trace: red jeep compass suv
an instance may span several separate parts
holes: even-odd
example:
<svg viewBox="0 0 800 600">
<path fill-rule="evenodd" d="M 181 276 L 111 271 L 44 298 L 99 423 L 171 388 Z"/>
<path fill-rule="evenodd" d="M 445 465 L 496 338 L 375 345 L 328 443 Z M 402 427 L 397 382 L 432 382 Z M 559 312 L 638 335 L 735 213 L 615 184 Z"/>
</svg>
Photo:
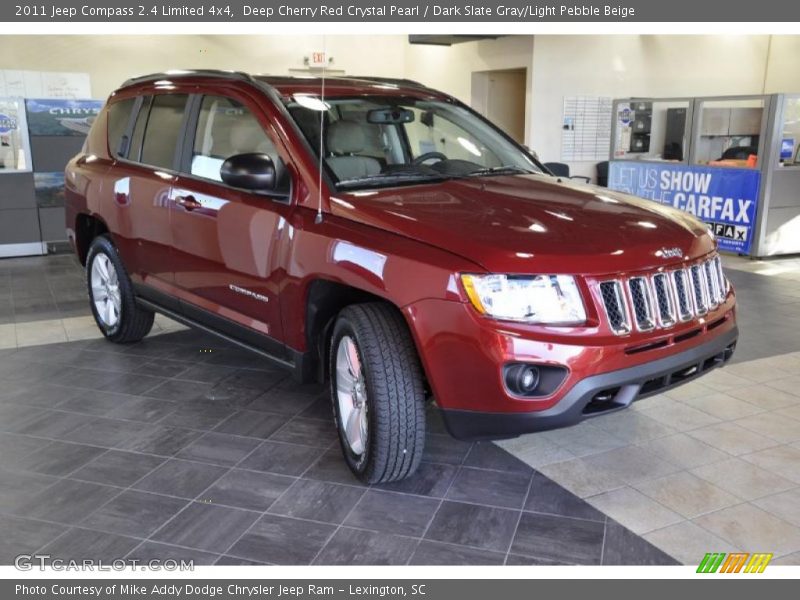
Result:
<svg viewBox="0 0 800 600">
<path fill-rule="evenodd" d="M 332 411 L 346 461 L 358 478 L 372 483 L 402 479 L 415 471 L 424 450 L 426 400 L 432 396 L 453 436 L 470 439 L 507 437 L 562 426 L 628 406 L 635 400 L 690 380 L 730 359 L 737 340 L 734 293 L 722 271 L 714 240 L 704 225 L 690 215 L 656 203 L 554 177 L 531 154 L 490 123 L 454 98 L 410 81 L 361 78 L 320 79 L 252 76 L 238 72 L 183 71 L 162 73 L 129 80 L 113 94 L 92 127 L 83 151 L 66 166 L 68 235 L 87 273 L 91 307 L 99 328 L 112 343 L 137 342 L 150 331 L 155 311 L 237 343 L 293 371 L 298 381 L 330 381 Z"/>
</svg>

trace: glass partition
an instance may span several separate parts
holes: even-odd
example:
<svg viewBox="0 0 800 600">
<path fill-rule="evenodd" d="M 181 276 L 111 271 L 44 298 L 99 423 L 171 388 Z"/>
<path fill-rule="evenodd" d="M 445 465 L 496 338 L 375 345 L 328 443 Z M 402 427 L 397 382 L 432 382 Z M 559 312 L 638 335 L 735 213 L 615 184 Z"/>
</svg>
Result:
<svg viewBox="0 0 800 600">
<path fill-rule="evenodd" d="M 616 103 L 616 122 L 613 157 L 615 159 L 681 162 L 685 162 L 688 157 L 688 143 L 691 125 L 691 100 L 675 99 L 677 100 L 635 100 Z"/>
<path fill-rule="evenodd" d="M 781 143 L 779 157 L 779 164 L 786 166 L 800 166 L 800 96 L 787 96 L 785 99 L 784 110 L 781 125 Z"/>
<path fill-rule="evenodd" d="M 31 171 L 31 165 L 27 127 L 25 118 L 24 101 L 20 98 L 0 98 L 0 175 L 4 172 Z"/>
<path fill-rule="evenodd" d="M 695 110 L 695 117 L 698 121 L 694 146 L 693 164 L 723 167 L 748 168 L 757 168 L 763 132 L 763 121 L 766 114 L 764 97 L 754 97 L 752 98 L 709 100 L 698 100 Z"/>
</svg>

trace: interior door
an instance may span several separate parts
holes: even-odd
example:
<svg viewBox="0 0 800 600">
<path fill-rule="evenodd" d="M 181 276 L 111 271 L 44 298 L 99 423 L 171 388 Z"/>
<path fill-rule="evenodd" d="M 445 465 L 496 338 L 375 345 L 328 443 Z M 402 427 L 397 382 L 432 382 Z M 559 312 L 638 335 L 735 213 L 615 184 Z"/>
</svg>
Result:
<svg viewBox="0 0 800 600">
<path fill-rule="evenodd" d="M 221 181 L 220 168 L 225 159 L 236 154 L 258 152 L 269 154 L 277 164 L 281 160 L 271 139 L 254 115 L 256 109 L 233 97 L 205 95 L 196 99 L 194 109 L 196 125 L 194 136 L 189 128 L 190 151 L 185 151 L 184 168 L 187 172 L 178 176 L 170 194 L 171 228 L 175 284 L 183 301 L 182 310 L 196 320 L 213 320 L 210 324 L 220 330 L 238 324 L 260 335 L 247 340 L 277 355 L 283 354 L 283 338 L 278 297 L 280 269 L 278 249 L 285 224 L 284 214 L 288 206 L 269 197 L 231 188 Z M 232 334 L 241 338 L 241 327 L 233 327 Z"/>
</svg>

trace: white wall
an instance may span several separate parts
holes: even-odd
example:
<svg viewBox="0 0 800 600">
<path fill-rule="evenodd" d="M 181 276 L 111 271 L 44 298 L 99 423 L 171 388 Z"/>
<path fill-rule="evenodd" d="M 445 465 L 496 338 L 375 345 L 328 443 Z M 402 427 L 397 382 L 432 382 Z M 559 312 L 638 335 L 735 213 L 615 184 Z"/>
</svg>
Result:
<svg viewBox="0 0 800 600">
<path fill-rule="evenodd" d="M 519 68 L 527 69 L 526 143 L 536 149 L 544 161 L 559 161 L 563 99 L 565 95 L 646 96 L 684 96 L 800 92 L 800 71 L 797 60 L 800 55 L 800 36 L 554 36 L 509 36 L 448 47 L 409 45 L 406 35 L 377 36 L 363 35 L 291 36 L 4 36 L 0 37 L 0 68 L 43 70 L 88 71 L 92 76 L 93 95 L 101 99 L 129 76 L 173 68 L 219 68 L 285 75 L 302 68 L 302 57 L 325 46 L 335 65 L 346 74 L 412 78 L 447 92 L 468 103 L 472 97 L 472 73 L 482 71 Z M 571 164 L 574 173 L 594 176 L 594 163 Z"/>
<path fill-rule="evenodd" d="M 93 97 L 104 98 L 128 77 L 171 69 L 214 68 L 282 75 L 290 74 L 292 69 L 303 69 L 303 56 L 324 48 L 334 59 L 333 69 L 344 68 L 348 74 L 403 77 L 405 72 L 405 52 L 408 36 L 324 36 L 268 36 L 224 36 L 202 35 L 154 36 L 24 36 L 2 35 L 0 39 L 0 68 L 57 71 L 87 71 L 91 74 Z"/>
<path fill-rule="evenodd" d="M 769 36 L 545 36 L 534 37 L 532 116 L 530 126 L 530 142 L 544 161 L 560 161 L 563 97 L 567 95 L 610 96 L 616 98 L 634 96 L 649 97 L 755 94 L 763 93 Z M 789 63 L 774 67 L 770 91 L 791 91 L 799 88 L 796 59 L 793 70 Z M 594 176 L 594 163 L 571 163 L 572 173 Z M 797 44 L 800 37 L 790 38 Z M 773 44 L 773 62 L 776 55 Z"/>
</svg>

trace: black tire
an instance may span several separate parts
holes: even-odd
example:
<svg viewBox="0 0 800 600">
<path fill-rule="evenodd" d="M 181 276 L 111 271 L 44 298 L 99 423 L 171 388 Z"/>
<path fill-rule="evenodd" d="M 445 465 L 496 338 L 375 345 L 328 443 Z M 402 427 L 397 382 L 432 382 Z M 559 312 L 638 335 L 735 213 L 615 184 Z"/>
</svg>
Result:
<svg viewBox="0 0 800 600">
<path fill-rule="evenodd" d="M 411 334 L 401 314 L 392 306 L 381 303 L 367 303 L 347 307 L 340 312 L 333 329 L 329 355 L 331 398 L 342 451 L 350 469 L 363 482 L 368 484 L 383 483 L 404 479 L 416 471 L 423 454 L 425 438 L 425 394 L 422 370 Z M 336 356 L 340 341 L 347 335 L 354 340 L 366 383 L 367 433 L 363 454 L 354 454 L 346 438 L 340 413 L 337 392 Z"/>
<path fill-rule="evenodd" d="M 92 242 L 87 253 L 86 268 L 87 285 L 91 310 L 98 327 L 106 338 L 115 343 L 129 343 L 138 342 L 150 332 L 154 321 L 154 313 L 139 306 L 135 299 L 132 285 L 116 249 L 111 240 L 106 236 L 98 236 Z M 95 302 L 92 286 L 92 270 L 94 262 L 102 255 L 106 257 L 114 267 L 117 276 L 121 307 L 118 319 L 113 325 L 108 325 L 99 314 Z"/>
</svg>

